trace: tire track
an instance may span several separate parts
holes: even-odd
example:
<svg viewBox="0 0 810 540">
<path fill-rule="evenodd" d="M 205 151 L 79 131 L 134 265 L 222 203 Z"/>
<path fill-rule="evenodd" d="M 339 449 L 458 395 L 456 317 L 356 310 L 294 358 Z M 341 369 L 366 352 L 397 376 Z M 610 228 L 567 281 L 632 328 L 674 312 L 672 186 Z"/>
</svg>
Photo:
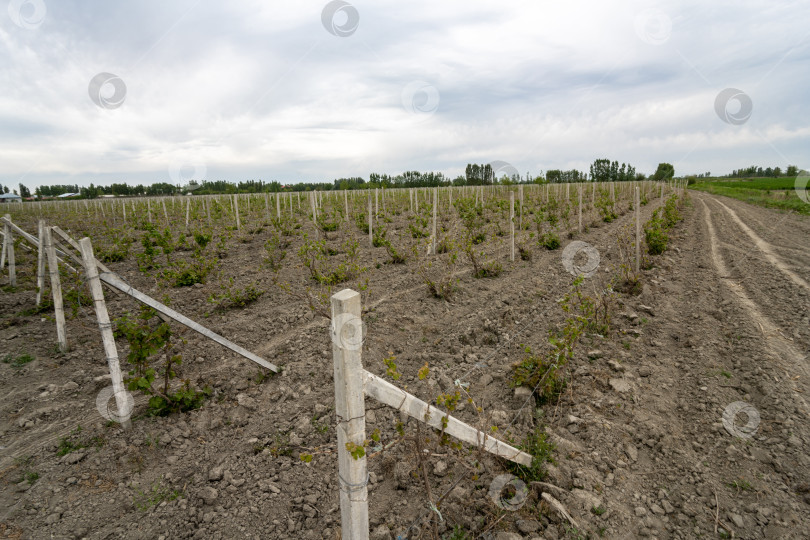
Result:
<svg viewBox="0 0 810 540">
<path fill-rule="evenodd" d="M 732 280 L 727 279 L 722 282 L 733 294 L 738 302 L 745 310 L 752 321 L 758 325 L 767 345 L 765 354 L 771 357 L 786 373 L 788 379 L 794 391 L 794 398 L 801 406 L 806 417 L 810 411 L 806 402 L 800 394 L 802 390 L 798 388 L 794 376 L 797 372 L 805 381 L 810 380 L 810 369 L 806 361 L 806 356 L 794 346 L 759 308 L 746 291 L 743 286 Z M 705 224 L 707 228 L 712 262 L 718 274 L 722 277 L 728 277 L 729 270 L 720 252 L 718 237 L 711 219 L 711 210 L 704 200 L 700 199 L 704 209 Z"/>
<path fill-rule="evenodd" d="M 736 212 L 720 201 L 715 199 L 716 203 L 723 207 L 735 223 L 751 238 L 755 245 L 765 256 L 772 265 L 790 278 L 793 282 L 809 291 L 810 291 L 810 283 L 809 283 L 790 269 L 786 264 L 779 259 L 771 245 L 760 237 L 740 219 Z"/>
</svg>

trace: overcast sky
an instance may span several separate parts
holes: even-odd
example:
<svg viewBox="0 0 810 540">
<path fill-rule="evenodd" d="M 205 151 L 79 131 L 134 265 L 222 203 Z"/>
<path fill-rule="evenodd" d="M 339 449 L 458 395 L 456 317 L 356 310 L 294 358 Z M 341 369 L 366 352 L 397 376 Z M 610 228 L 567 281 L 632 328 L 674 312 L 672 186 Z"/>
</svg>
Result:
<svg viewBox="0 0 810 540">
<path fill-rule="evenodd" d="M 143 183 L 197 179 L 312 181 L 414 170 L 462 174 L 466 163 L 510 162 L 522 175 L 557 168 L 587 170 L 592 160 L 603 157 L 630 163 L 650 174 L 659 162 L 673 163 L 677 175 L 706 172 L 722 174 L 746 165 L 810 167 L 810 29 L 810 2 L 762 0 L 662 1 L 381 1 L 326 2 L 317 0 L 215 2 L 211 0 L 136 1 L 2 0 L 9 8 L 0 10 L 0 185 Z"/>
</svg>

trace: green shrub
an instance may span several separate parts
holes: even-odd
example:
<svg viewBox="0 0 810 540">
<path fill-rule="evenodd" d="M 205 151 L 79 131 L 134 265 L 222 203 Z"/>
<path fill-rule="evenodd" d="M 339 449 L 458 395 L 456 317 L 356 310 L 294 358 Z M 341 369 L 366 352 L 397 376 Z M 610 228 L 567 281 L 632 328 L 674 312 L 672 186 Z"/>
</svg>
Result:
<svg viewBox="0 0 810 540">
<path fill-rule="evenodd" d="M 560 246 L 560 241 L 559 236 L 555 233 L 550 231 L 544 234 L 538 238 L 538 243 L 542 246 L 549 250 L 557 250 Z"/>
<path fill-rule="evenodd" d="M 659 255 L 666 251 L 669 238 L 665 231 L 664 221 L 660 216 L 660 209 L 655 209 L 651 218 L 644 226 L 645 237 L 648 248 L 648 253 L 652 255 Z"/>
</svg>

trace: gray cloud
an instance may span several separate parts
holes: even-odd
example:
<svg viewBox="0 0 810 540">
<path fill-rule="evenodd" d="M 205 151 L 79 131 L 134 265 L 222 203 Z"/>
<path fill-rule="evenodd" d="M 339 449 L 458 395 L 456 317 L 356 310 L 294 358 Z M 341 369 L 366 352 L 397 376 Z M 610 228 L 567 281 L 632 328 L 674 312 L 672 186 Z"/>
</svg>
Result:
<svg viewBox="0 0 810 540">
<path fill-rule="evenodd" d="M 467 162 L 510 161 L 520 172 L 575 167 L 583 170 L 598 156 L 630 162 L 650 173 L 660 161 L 670 161 L 679 173 L 724 172 L 748 164 L 808 165 L 807 63 L 810 47 L 804 27 L 810 11 L 805 3 L 739 2 L 543 2 L 353 2 L 361 19 L 356 32 L 345 38 L 328 33 L 320 20 L 325 2 L 245 2 L 216 5 L 199 1 L 117 3 L 44 0 L 48 11 L 39 27 L 24 29 L 0 11 L 0 184 L 143 182 L 166 180 L 171 166 L 205 164 L 208 178 L 328 181 L 335 177 L 418 169 L 460 174 Z M 715 96 L 730 86 L 750 95 L 754 112 L 743 126 L 725 124 L 714 111 Z M 88 99 L 89 80 L 103 71 L 122 77 L 128 91 L 121 107 L 108 111 Z M 433 88 L 415 97 L 415 107 L 403 106 L 403 91 L 418 80 Z"/>
</svg>

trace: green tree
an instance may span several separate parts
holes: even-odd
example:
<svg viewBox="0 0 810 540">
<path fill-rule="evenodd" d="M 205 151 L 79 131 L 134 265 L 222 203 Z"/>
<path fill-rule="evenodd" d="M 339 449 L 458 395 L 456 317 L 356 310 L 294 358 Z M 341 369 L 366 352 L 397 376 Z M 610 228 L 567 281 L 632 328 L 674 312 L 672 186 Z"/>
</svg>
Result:
<svg viewBox="0 0 810 540">
<path fill-rule="evenodd" d="M 658 167 L 653 176 L 652 175 L 652 180 L 656 181 L 669 180 L 674 177 L 674 168 L 672 164 L 666 163 L 659 163 Z"/>
<path fill-rule="evenodd" d="M 787 168 L 785 176 L 789 177 L 793 177 L 798 176 L 798 170 L 797 166 L 793 165 L 789 165 Z"/>
<path fill-rule="evenodd" d="M 30 189 L 21 183 L 19 184 L 20 192 L 20 196 L 23 198 L 29 198 L 31 195 Z"/>
</svg>

